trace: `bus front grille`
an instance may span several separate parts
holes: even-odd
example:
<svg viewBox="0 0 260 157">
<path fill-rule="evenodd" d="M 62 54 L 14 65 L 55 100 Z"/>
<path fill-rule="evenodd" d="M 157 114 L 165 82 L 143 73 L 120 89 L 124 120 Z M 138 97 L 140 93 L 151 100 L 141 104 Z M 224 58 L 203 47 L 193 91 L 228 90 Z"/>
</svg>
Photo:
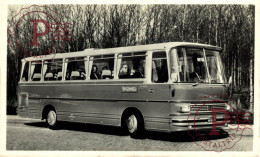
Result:
<svg viewBox="0 0 260 157">
<path fill-rule="evenodd" d="M 199 104 L 191 105 L 190 110 L 191 111 L 199 111 L 197 112 L 204 111 L 209 111 L 213 109 L 226 109 L 227 107 L 228 106 L 224 103 L 218 103 L 214 104 Z"/>
</svg>

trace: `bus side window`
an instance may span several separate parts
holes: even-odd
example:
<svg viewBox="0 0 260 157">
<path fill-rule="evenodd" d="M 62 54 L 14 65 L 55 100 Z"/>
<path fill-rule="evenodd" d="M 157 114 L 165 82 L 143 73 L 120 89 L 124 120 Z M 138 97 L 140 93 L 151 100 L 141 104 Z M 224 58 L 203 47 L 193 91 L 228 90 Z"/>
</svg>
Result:
<svg viewBox="0 0 260 157">
<path fill-rule="evenodd" d="M 157 83 L 163 83 L 168 82 L 168 68 L 167 63 L 166 52 L 154 52 L 152 56 L 152 82 Z"/>
<path fill-rule="evenodd" d="M 84 80 L 86 79 L 86 75 L 85 62 L 84 57 L 80 57 L 78 58 L 68 58 L 67 61 L 67 66 L 65 79 L 68 80 Z"/>
<path fill-rule="evenodd" d="M 55 81 L 62 80 L 62 59 L 54 59 L 56 60 L 46 61 L 44 62 L 43 67 L 44 81 Z"/>
<path fill-rule="evenodd" d="M 177 81 L 182 82 L 186 81 L 186 77 L 183 77 L 187 75 L 186 74 L 184 70 L 185 70 L 184 67 L 184 57 L 183 53 L 179 47 L 177 50 L 178 66 L 179 70 L 178 68 L 180 78 L 181 79 Z"/>
<path fill-rule="evenodd" d="M 146 52 L 135 52 L 133 53 L 127 53 L 122 55 L 122 59 L 120 68 L 118 74 L 119 79 L 138 79 L 145 78 L 145 60 Z"/>
<path fill-rule="evenodd" d="M 24 66 L 23 72 L 21 80 L 23 82 L 28 81 L 28 77 L 29 67 L 29 62 L 26 62 Z"/>
<path fill-rule="evenodd" d="M 41 79 L 41 73 L 42 65 L 41 61 L 35 61 L 37 62 L 32 62 L 31 65 L 31 71 L 30 69 L 31 73 L 30 71 L 31 75 L 31 80 L 34 81 L 40 81 Z"/>
<path fill-rule="evenodd" d="M 114 60 L 114 55 L 104 55 L 102 56 L 95 56 L 93 62 L 93 63 L 90 74 L 90 78 L 91 80 L 104 79 L 113 79 Z"/>
</svg>

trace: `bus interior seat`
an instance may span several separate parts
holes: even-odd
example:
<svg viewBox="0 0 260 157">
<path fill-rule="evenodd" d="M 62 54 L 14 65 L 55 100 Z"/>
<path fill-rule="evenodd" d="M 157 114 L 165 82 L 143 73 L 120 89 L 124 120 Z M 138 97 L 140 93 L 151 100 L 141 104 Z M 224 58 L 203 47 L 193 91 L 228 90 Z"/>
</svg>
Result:
<svg viewBox="0 0 260 157">
<path fill-rule="evenodd" d="M 41 79 L 41 74 L 39 73 L 34 73 L 32 81 L 40 81 Z"/>
<path fill-rule="evenodd" d="M 131 71 L 130 69 L 130 76 L 133 76 L 135 74 L 137 70 L 132 69 Z"/>
<path fill-rule="evenodd" d="M 114 71 L 112 71 L 111 74 L 112 77 L 114 77 Z"/>
<path fill-rule="evenodd" d="M 72 71 L 71 73 L 70 80 L 76 80 L 80 78 L 80 72 L 78 71 Z"/>
<path fill-rule="evenodd" d="M 45 80 L 53 80 L 53 74 L 51 73 L 47 73 L 45 76 Z"/>
<path fill-rule="evenodd" d="M 111 70 L 102 70 L 101 80 L 102 79 L 111 79 L 112 78 L 112 74 Z"/>
<path fill-rule="evenodd" d="M 62 72 L 58 72 L 57 76 L 57 80 L 61 80 L 62 78 Z"/>
<path fill-rule="evenodd" d="M 82 71 L 81 73 L 80 71 L 80 75 L 79 79 L 81 80 L 85 80 L 86 79 L 86 75 L 84 71 Z"/>
</svg>

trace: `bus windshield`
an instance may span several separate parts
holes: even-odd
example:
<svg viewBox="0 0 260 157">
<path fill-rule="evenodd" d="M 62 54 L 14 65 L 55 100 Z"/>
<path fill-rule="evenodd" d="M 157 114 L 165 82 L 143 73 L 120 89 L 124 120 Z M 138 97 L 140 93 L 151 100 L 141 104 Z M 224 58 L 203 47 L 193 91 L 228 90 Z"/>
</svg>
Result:
<svg viewBox="0 0 260 157">
<path fill-rule="evenodd" d="M 218 51 L 199 48 L 177 48 L 175 52 L 177 51 L 177 56 L 176 54 L 177 62 L 177 64 L 172 64 L 172 72 L 173 72 L 177 73 L 178 81 L 176 82 L 192 83 L 196 82 L 205 83 L 226 83 L 226 80 L 224 75 L 224 71 L 221 59 Z M 173 57 L 172 62 L 176 61 Z M 173 53 L 171 56 L 175 56 Z M 174 53 L 174 51 L 170 52 Z"/>
</svg>

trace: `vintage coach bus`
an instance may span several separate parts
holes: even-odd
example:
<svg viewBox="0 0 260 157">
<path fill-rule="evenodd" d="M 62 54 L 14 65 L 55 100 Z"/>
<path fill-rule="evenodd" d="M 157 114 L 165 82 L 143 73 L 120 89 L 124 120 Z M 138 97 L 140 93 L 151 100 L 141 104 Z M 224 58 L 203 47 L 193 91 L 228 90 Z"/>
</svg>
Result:
<svg viewBox="0 0 260 157">
<path fill-rule="evenodd" d="M 141 135 L 144 130 L 166 131 L 167 132 L 184 131 L 190 129 L 194 129 L 194 126 L 188 125 L 187 118 L 189 114 L 194 115 L 194 106 L 204 103 L 198 100 L 202 97 L 206 97 L 212 94 L 227 94 L 228 89 L 220 56 L 221 48 L 203 44 L 183 42 L 171 42 L 165 43 L 125 47 L 102 49 L 86 49 L 85 51 L 50 55 L 44 58 L 39 57 L 31 57 L 23 59 L 18 91 L 18 106 L 17 110 L 18 116 L 23 117 L 45 119 L 48 126 L 52 129 L 56 127 L 59 121 L 66 121 L 108 125 L 117 126 L 121 126 L 133 136 Z M 196 129 L 211 129 L 212 125 L 210 109 L 204 107 L 196 113 Z M 228 110 L 224 97 L 222 102 L 218 102 L 206 103 L 211 108 L 220 108 Z M 217 114 L 217 121 L 223 119 L 223 115 Z"/>
</svg>

